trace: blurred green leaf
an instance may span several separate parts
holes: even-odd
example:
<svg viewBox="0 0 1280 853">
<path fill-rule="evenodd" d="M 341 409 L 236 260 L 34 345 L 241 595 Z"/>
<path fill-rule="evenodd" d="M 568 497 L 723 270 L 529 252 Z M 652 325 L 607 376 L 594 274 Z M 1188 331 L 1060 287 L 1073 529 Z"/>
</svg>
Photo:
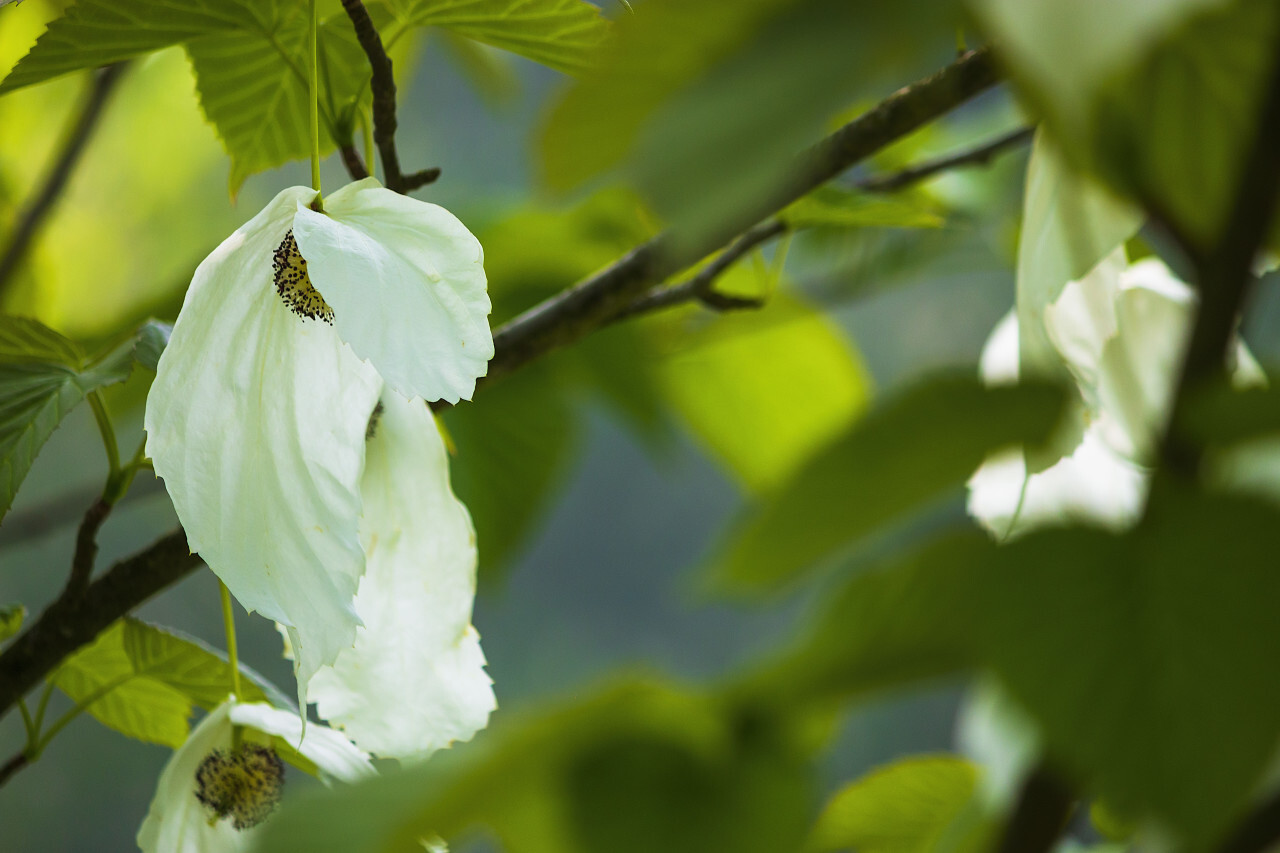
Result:
<svg viewBox="0 0 1280 853">
<path fill-rule="evenodd" d="M 575 423 L 567 400 L 549 372 L 537 365 L 523 372 L 518 381 L 500 382 L 486 389 L 483 405 L 454 406 L 442 417 L 457 448 L 451 466 L 453 488 L 472 514 L 480 547 L 481 576 L 489 581 L 498 576 L 528 538 L 546 508 L 570 460 L 575 443 Z"/>
<path fill-rule="evenodd" d="M 879 196 L 828 185 L 820 188 L 791 204 L 779 214 L 779 218 L 795 229 L 815 227 L 830 228 L 887 227 L 900 228 L 932 228 L 941 226 L 945 220 L 937 213 L 909 195 Z"/>
<path fill-rule="evenodd" d="M 1202 849 L 1237 819 L 1272 757 L 1280 731 L 1280 695 L 1270 687 L 1280 629 L 1272 604 L 1280 594 L 1280 576 L 1271 568 L 1280 545 L 1280 516 L 1274 508 L 1251 500 L 1174 490 L 1166 485 L 1155 490 L 1146 520 L 1123 537 L 1089 530 L 1045 531 L 1014 541 L 972 575 L 973 633 L 982 660 L 995 669 L 1013 697 L 1038 721 L 1048 752 L 1080 775 L 1088 786 L 1124 815 L 1156 817 L 1179 833 L 1190 848 Z"/>
<path fill-rule="evenodd" d="M 972 377 L 941 377 L 922 382 L 873 409 L 862 421 L 815 455 L 784 486 L 749 515 L 716 564 L 716 578 L 723 586 L 743 591 L 775 587 L 822 560 L 834 556 L 885 525 L 961 486 L 990 452 L 1015 444 L 1037 445 L 1046 439 L 1064 414 L 1066 396 L 1055 387 L 1034 384 L 988 389 Z"/>
<path fill-rule="evenodd" d="M 810 778 L 804 761 L 791 741 L 786 723 L 714 698 L 687 694 L 661 685 L 638 682 L 611 688 L 571 705 L 530 718 L 497 720 L 482 743 L 439 756 L 427 765 L 342 790 L 310 793 L 291 802 L 265 827 L 262 851 L 306 850 L 351 853 L 412 850 L 418 837 L 437 832 L 452 841 L 467 830 L 487 827 L 510 853 L 621 853 L 661 850 L 671 853 L 699 853 L 719 849 L 745 853 L 771 853 L 800 847 L 809 817 Z"/>
<path fill-rule="evenodd" d="M 50 679 L 56 686 L 106 726 L 132 738 L 177 748 L 186 740 L 193 704 L 209 711 L 227 698 L 231 690 L 231 668 L 225 657 L 198 641 L 126 616 L 104 631 L 93 643 L 67 658 Z M 244 700 L 290 704 L 280 693 L 251 671 L 242 666 L 242 694 Z"/>
<path fill-rule="evenodd" d="M 182 43 L 194 64 L 203 111 L 216 128 L 233 162 L 229 181 L 233 196 L 247 176 L 309 155 L 308 6 L 279 0 L 264 2 L 196 0 L 80 0 L 55 21 L 0 86 L 1 94 L 79 70 L 98 67 Z M 338 141 L 349 139 L 359 101 L 368 101 L 369 65 L 345 13 L 340 12 L 321 22 L 319 58 L 321 85 L 322 153 L 332 151 Z M 370 8 L 376 22 L 386 22 L 387 14 L 377 3 Z"/>
<path fill-rule="evenodd" d="M 138 340 L 135 352 L 135 357 L 140 364 L 151 370 L 155 371 L 160 357 L 168 343 L 172 330 L 172 324 L 152 319 L 144 323 L 138 333 Z"/>
<path fill-rule="evenodd" d="M 720 315 L 697 310 L 659 320 L 650 326 L 670 347 L 653 364 L 665 399 L 713 455 L 719 458 L 748 490 L 767 493 L 784 481 L 816 450 L 840 434 L 866 407 L 870 394 L 870 379 L 857 351 L 829 319 L 794 296 L 777 293 L 759 310 Z M 740 269 L 725 280 L 744 277 Z"/>
<path fill-rule="evenodd" d="M 40 450 L 66 414 L 95 389 L 127 379 L 133 367 L 133 340 L 91 359 L 73 342 L 31 319 L 0 315 L 0 518 L 8 511 L 19 488 Z"/>
<path fill-rule="evenodd" d="M 21 604 L 11 604 L 0 608 L 0 643 L 15 635 L 21 628 L 24 622 L 26 614 L 26 607 Z"/>
<path fill-rule="evenodd" d="M 821 852 L 855 849 L 862 853 L 924 853 L 934 850 L 938 840 L 965 808 L 976 787 L 978 769 L 968 759 L 947 755 L 907 758 L 875 770 L 836 793 L 826 804 L 809 840 L 808 849 Z"/>
<path fill-rule="evenodd" d="M 509 105 L 520 92 L 521 80 L 509 57 L 503 53 L 489 46 L 455 34 L 448 30 L 442 30 L 440 40 L 445 52 L 483 98 L 492 105 L 501 106 Z"/>
<path fill-rule="evenodd" d="M 1064 6 L 1052 0 L 978 0 L 973 5 L 988 35 L 1004 56 L 1022 93 L 1043 118 L 1073 164 L 1100 175 L 1117 190 L 1158 210 L 1164 218 L 1204 246 L 1217 237 L 1254 129 L 1263 86 L 1275 56 L 1276 33 L 1280 28 L 1280 6 L 1270 0 L 1181 0 L 1120 4 L 1094 0 Z"/>
<path fill-rule="evenodd" d="M 545 176 L 552 187 L 564 189 L 621 164 L 654 207 L 683 234 L 716 229 L 721 218 L 773 191 L 798 150 L 821 137 L 827 121 L 865 89 L 870 74 L 901 66 L 904 56 L 954 43 L 952 4 L 946 0 L 913 0 L 911 12 L 881 4 L 843 0 L 757 0 L 731 4 L 666 0 L 650 0 L 619 21 L 617 42 L 606 52 L 601 72 L 583 79 L 553 111 L 540 145 Z"/>
<path fill-rule="evenodd" d="M 1067 283 L 1082 277 L 1136 232 L 1142 221 L 1141 213 L 1115 197 L 1091 179 L 1069 168 L 1043 131 L 1037 132 L 1028 164 L 1016 275 L 1020 374 L 1024 376 L 1066 377 L 1063 359 L 1048 337 L 1044 310 L 1056 301 Z"/>
<path fill-rule="evenodd" d="M 507 50 L 566 73 L 583 73 L 591 67 L 595 53 L 607 31 L 607 23 L 596 6 L 581 0 L 387 0 L 387 5 L 396 21 L 403 26 L 439 26 L 466 38 Z"/>
</svg>

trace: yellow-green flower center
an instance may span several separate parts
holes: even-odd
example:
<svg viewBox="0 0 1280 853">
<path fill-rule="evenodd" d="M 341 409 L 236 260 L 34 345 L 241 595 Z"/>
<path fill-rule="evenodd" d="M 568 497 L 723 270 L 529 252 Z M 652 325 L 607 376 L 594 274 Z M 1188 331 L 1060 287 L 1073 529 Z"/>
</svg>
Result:
<svg viewBox="0 0 1280 853">
<path fill-rule="evenodd" d="M 320 294 L 313 286 L 307 272 L 307 263 L 300 253 L 292 229 L 273 253 L 273 266 L 275 287 L 285 305 L 297 315 L 310 319 L 319 319 L 329 324 L 333 323 L 333 311 Z"/>
<path fill-rule="evenodd" d="M 196 772 L 196 798 L 211 811 L 210 826 L 223 818 L 230 817 L 236 830 L 241 830 L 258 825 L 270 815 L 281 798 L 284 779 L 284 764 L 274 750 L 263 745 L 245 742 L 233 751 L 218 749 L 209 754 Z"/>
</svg>

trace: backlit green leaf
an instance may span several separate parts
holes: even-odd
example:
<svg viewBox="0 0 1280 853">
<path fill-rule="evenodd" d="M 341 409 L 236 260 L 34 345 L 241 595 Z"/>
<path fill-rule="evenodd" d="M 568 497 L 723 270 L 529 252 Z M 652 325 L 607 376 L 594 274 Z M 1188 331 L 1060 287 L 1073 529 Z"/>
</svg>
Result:
<svg viewBox="0 0 1280 853">
<path fill-rule="evenodd" d="M 833 186 L 825 186 L 791 204 L 779 214 L 779 218 L 795 229 L 815 227 L 824 228 L 890 227 L 899 228 L 930 228 L 942 226 L 944 220 L 940 215 L 921 202 L 906 195 L 883 197 Z"/>
<path fill-rule="evenodd" d="M 14 604 L 0 607 L 0 643 L 13 636 L 20 630 L 25 619 L 26 609 L 24 605 L 18 604 Z"/>
<path fill-rule="evenodd" d="M 87 358 L 76 344 L 32 319 L 4 316 L 0 320 L 0 516 L 7 512 L 22 482 L 40 450 L 66 414 L 97 388 L 127 379 L 133 365 L 133 340 L 93 359 Z"/>
<path fill-rule="evenodd" d="M 814 454 L 788 483 L 751 513 L 717 565 L 718 578 L 727 586 L 744 589 L 770 587 L 785 581 L 818 562 L 846 550 L 861 538 L 960 487 L 990 452 L 1013 444 L 1038 444 L 1046 439 L 1064 411 L 1065 395 L 1053 387 L 1037 385 L 987 389 L 974 377 L 945 377 L 928 380 L 886 401 L 825 448 Z"/>
</svg>

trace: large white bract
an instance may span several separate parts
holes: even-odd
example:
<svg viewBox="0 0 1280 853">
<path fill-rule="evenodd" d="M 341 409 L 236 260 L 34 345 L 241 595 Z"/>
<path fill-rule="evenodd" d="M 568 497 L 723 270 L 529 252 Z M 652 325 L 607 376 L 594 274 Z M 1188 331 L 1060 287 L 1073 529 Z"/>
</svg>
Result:
<svg viewBox="0 0 1280 853">
<path fill-rule="evenodd" d="M 1196 301 L 1194 292 L 1161 262 L 1151 257 L 1130 265 L 1121 246 L 1081 279 L 1069 282 L 1043 314 L 1044 331 L 1075 381 L 1083 401 L 1079 442 L 1071 452 L 1043 471 L 1029 473 L 1022 450 L 1007 451 L 988 460 L 969 481 L 969 512 L 997 536 L 1002 538 L 1051 523 L 1076 521 L 1123 529 L 1137 520 L 1144 504 L 1155 446 L 1169 419 L 1174 384 L 1190 331 Z M 1012 312 L 1001 321 L 987 342 L 981 361 L 982 376 L 990 384 L 1017 382 L 1019 371 L 1019 326 Z M 1262 381 L 1264 376 L 1241 341 L 1234 348 L 1233 380 L 1238 386 Z"/>
<path fill-rule="evenodd" d="M 242 741 L 251 749 L 266 750 L 281 742 L 296 748 L 298 754 L 314 765 L 323 781 L 354 782 L 375 774 L 367 756 L 336 731 L 311 724 L 302 737 L 303 722 L 295 713 L 260 703 L 242 703 L 230 698 L 206 716 L 179 749 L 175 751 L 162 772 L 147 815 L 136 837 L 142 853 L 232 853 L 251 849 L 259 825 L 236 828 L 231 817 L 219 818 L 199 797 L 201 768 L 216 754 L 224 757 L 232 754 L 232 727 L 240 726 Z"/>
<path fill-rule="evenodd" d="M 424 400 L 469 398 L 493 351 L 480 243 L 443 208 L 399 196 L 370 179 L 349 185 L 326 199 L 324 214 L 309 209 L 316 192 L 300 187 L 286 189 L 199 265 L 159 366 L 146 410 L 147 452 L 165 483 L 193 551 L 198 552 L 244 606 L 287 626 L 293 644 L 301 697 L 311 676 L 354 644 L 360 619 L 354 602 L 366 562 L 359 531 L 367 429 L 379 398 L 414 397 L 425 412 Z M 428 528 L 437 521 L 425 516 L 416 522 Z"/>
</svg>

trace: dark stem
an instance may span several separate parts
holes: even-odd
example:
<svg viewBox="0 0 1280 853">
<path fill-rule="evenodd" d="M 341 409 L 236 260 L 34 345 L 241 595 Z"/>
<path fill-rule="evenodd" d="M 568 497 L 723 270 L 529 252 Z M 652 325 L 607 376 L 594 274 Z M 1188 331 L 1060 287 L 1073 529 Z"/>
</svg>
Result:
<svg viewBox="0 0 1280 853">
<path fill-rule="evenodd" d="M 19 752 L 6 761 L 0 768 L 0 788 L 18 771 L 24 767 L 29 765 L 29 760 L 25 752 Z"/>
<path fill-rule="evenodd" d="M 635 249 L 614 264 L 537 305 L 499 328 L 494 334 L 495 354 L 480 385 L 496 380 L 537 357 L 578 340 L 620 311 L 651 287 L 731 242 L 734 238 L 847 169 L 996 84 L 999 76 L 985 49 L 965 54 L 955 63 L 925 79 L 905 87 L 799 156 L 793 163 L 790 175 L 771 196 L 741 210 L 717 231 L 700 236 L 696 242 L 667 231 Z"/>
<path fill-rule="evenodd" d="M 77 597 L 82 595 L 89 584 L 98 550 L 96 539 L 98 531 L 112 510 L 112 505 L 99 496 L 85 513 L 77 533 L 75 550 L 70 575 L 63 596 Z"/>
<path fill-rule="evenodd" d="M 1052 848 L 1064 829 L 1073 808 L 1073 799 L 1070 790 L 1053 774 L 1042 766 L 1034 769 L 1024 782 L 1012 814 L 1006 824 L 996 853 L 1046 853 Z"/>
<path fill-rule="evenodd" d="M 866 178 L 857 182 L 856 186 L 865 192 L 884 193 L 895 192 L 926 180 L 944 172 L 966 167 L 986 165 L 994 158 L 1008 150 L 1029 144 L 1034 136 L 1034 128 L 1020 128 L 979 146 L 922 163 L 891 174 Z"/>
<path fill-rule="evenodd" d="M 342 160 L 352 180 L 360 180 L 369 177 L 369 172 L 362 157 L 353 145 L 342 145 L 339 149 Z"/>
<path fill-rule="evenodd" d="M 406 176 L 402 173 L 395 142 L 397 127 L 396 85 L 394 80 L 392 61 L 386 51 L 379 34 L 361 0 L 341 0 L 342 5 L 352 22 L 358 42 L 368 58 L 371 69 L 372 112 L 374 128 L 373 135 L 383 167 L 385 186 L 397 192 L 406 193 L 431 183 L 439 177 L 439 168 L 422 170 Z M 357 175 L 347 152 L 344 148 L 342 157 L 354 179 Z M 367 176 L 367 170 L 361 162 L 362 177 Z"/>
<path fill-rule="evenodd" d="M 201 564 L 200 558 L 190 553 L 184 533 L 179 529 L 167 535 L 139 553 L 118 562 L 78 595 L 65 590 L 31 625 L 0 654 L 0 717 L 69 655 L 92 640 L 103 630 L 154 594 L 190 573 Z"/>
<path fill-rule="evenodd" d="M 37 193 L 15 226 L 11 239 L 0 257 L 0 296 L 8 289 L 14 275 L 21 265 L 33 241 L 69 180 L 97 125 L 111 93 L 126 67 L 125 62 L 103 68 L 97 73 L 78 113 L 68 130 L 61 149 L 54 160 Z"/>
<path fill-rule="evenodd" d="M 1253 262 L 1274 221 L 1280 189 L 1280 73 L 1280 59 L 1271 70 L 1254 136 L 1239 174 L 1227 217 L 1214 245 L 1205 248 L 1183 238 L 1183 246 L 1194 266 L 1200 303 L 1176 391 L 1172 423 L 1177 424 L 1184 415 L 1186 405 L 1198 389 L 1224 376 L 1229 350 L 1240 314 L 1249 296 Z M 1178 435 L 1176 428 L 1170 431 L 1164 446 L 1164 461 L 1173 471 L 1193 476 L 1199 468 L 1199 451 Z M 1280 32 L 1271 55 L 1280 58 Z"/>
</svg>

